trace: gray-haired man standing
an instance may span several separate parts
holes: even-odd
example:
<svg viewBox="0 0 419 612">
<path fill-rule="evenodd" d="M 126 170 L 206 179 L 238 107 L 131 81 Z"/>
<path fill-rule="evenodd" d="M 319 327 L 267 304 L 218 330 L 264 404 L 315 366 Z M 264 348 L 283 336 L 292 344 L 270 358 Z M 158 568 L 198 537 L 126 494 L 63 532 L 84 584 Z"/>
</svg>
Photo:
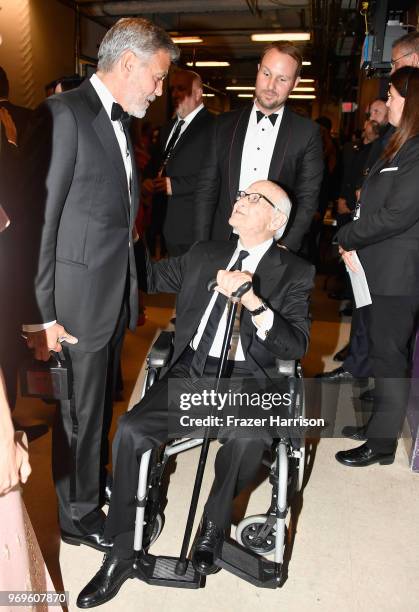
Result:
<svg viewBox="0 0 419 612">
<path fill-rule="evenodd" d="M 120 19 L 106 34 L 99 49 L 97 73 L 75 90 L 49 98 L 39 109 L 37 124 L 29 143 L 26 165 L 29 174 L 25 189 L 32 202 L 28 212 L 30 253 L 25 253 L 30 280 L 24 329 L 37 359 L 48 360 L 50 350 L 63 350 L 72 370 L 73 384 L 71 400 L 62 402 L 53 436 L 53 471 L 59 503 L 59 518 L 63 540 L 73 544 L 84 544 L 106 550 L 107 543 L 103 537 L 103 515 L 100 509 L 103 491 L 104 466 L 107 460 L 107 425 L 110 421 L 113 357 L 120 349 L 126 327 L 135 328 L 137 317 L 137 283 L 131 235 L 138 204 L 138 190 L 132 148 L 126 124 L 129 115 L 142 118 L 151 101 L 162 94 L 162 84 L 172 61 L 178 58 L 178 49 L 166 33 L 145 19 Z"/>
</svg>

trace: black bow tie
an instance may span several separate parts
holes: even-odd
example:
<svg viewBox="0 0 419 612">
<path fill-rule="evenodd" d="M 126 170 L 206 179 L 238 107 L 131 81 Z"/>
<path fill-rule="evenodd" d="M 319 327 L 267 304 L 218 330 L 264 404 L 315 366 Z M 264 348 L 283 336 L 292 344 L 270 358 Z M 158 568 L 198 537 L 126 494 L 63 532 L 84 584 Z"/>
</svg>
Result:
<svg viewBox="0 0 419 612">
<path fill-rule="evenodd" d="M 271 121 L 272 125 L 275 125 L 276 119 L 277 121 L 278 114 L 274 113 L 269 115 L 266 115 L 259 110 L 256 111 L 257 119 L 257 123 L 264 117 L 266 117 Z"/>
<path fill-rule="evenodd" d="M 126 112 L 123 109 L 121 105 L 115 102 L 112 104 L 111 115 L 111 120 L 113 121 L 120 120 L 123 125 L 127 125 L 129 123 L 130 119 L 130 115 Z"/>
</svg>

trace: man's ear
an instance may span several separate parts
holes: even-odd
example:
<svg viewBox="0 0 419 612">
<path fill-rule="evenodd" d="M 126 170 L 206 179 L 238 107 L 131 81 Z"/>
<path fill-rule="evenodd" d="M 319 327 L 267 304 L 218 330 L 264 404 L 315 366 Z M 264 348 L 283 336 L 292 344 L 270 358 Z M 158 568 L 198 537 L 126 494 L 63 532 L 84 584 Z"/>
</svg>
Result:
<svg viewBox="0 0 419 612">
<path fill-rule="evenodd" d="M 131 74 L 135 66 L 136 56 L 131 50 L 126 50 L 121 56 L 119 61 L 120 65 L 121 71 L 126 77 Z"/>
<path fill-rule="evenodd" d="M 298 86 L 300 82 L 301 78 L 300 76 L 297 76 L 294 83 L 294 88 Z"/>
<path fill-rule="evenodd" d="M 275 232 L 285 225 L 286 224 L 288 219 L 285 213 L 281 211 L 277 211 L 273 216 L 268 226 L 269 231 Z"/>
</svg>

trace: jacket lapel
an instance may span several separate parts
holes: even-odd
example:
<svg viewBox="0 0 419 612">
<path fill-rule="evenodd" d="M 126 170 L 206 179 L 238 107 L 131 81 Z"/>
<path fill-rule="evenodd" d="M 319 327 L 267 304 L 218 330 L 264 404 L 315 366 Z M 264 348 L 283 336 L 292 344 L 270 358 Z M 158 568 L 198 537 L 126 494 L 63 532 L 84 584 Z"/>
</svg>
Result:
<svg viewBox="0 0 419 612">
<path fill-rule="evenodd" d="M 187 127 L 178 139 L 172 152 L 171 159 L 173 159 L 177 153 L 184 145 L 184 143 L 189 141 L 200 129 L 200 124 L 202 120 L 206 116 L 208 112 L 206 108 L 203 108 L 193 119 L 191 123 Z"/>
<path fill-rule="evenodd" d="M 250 116 L 253 106 L 251 105 L 243 108 L 233 128 L 233 132 L 231 136 L 231 140 L 229 152 L 228 163 L 229 187 L 230 203 L 233 203 L 239 186 L 241 163 L 243 148 Z"/>
<path fill-rule="evenodd" d="M 286 265 L 282 260 L 281 248 L 274 243 L 264 255 L 258 265 L 253 276 L 253 287 L 256 294 L 262 296 L 263 299 L 269 301 L 270 296 L 276 291 L 283 275 L 286 269 Z M 252 322 L 250 313 L 244 308 L 243 313 L 242 324 L 240 328 L 240 335 L 244 352 L 248 351 L 253 334 L 254 327 Z"/>
<path fill-rule="evenodd" d="M 204 278 L 206 283 L 216 277 L 218 270 L 225 269 L 232 256 L 237 245 L 235 241 L 227 241 L 214 244 L 214 248 L 208 251 L 206 259 L 201 268 L 200 275 Z M 188 324 L 189 330 L 196 330 L 200 323 L 202 317 L 213 295 L 205 289 L 201 292 L 190 292 L 193 297 L 193 309 L 191 313 L 191 318 Z"/>
<path fill-rule="evenodd" d="M 285 106 L 281 122 L 271 160 L 268 176 L 269 180 L 276 181 L 278 180 L 282 169 L 288 146 L 290 141 L 292 126 L 292 112 Z"/>
<path fill-rule="evenodd" d="M 129 193 L 124 163 L 116 136 L 110 120 L 93 86 L 88 81 L 79 86 L 83 91 L 86 100 L 92 110 L 96 116 L 93 120 L 92 125 L 102 146 L 105 155 L 114 172 L 116 181 L 119 182 L 128 220 L 130 215 L 129 207 Z M 133 173 L 134 178 L 134 172 L 135 158 L 132 156 Z"/>
</svg>

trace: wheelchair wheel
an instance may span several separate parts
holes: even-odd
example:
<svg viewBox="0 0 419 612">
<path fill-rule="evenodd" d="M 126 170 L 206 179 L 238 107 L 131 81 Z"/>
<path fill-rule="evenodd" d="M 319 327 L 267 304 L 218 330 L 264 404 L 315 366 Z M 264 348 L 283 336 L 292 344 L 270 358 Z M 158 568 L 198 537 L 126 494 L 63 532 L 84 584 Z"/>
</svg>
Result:
<svg viewBox="0 0 419 612">
<path fill-rule="evenodd" d="M 256 515 L 245 518 L 238 524 L 235 535 L 238 543 L 255 553 L 264 556 L 273 553 L 275 549 L 275 526 L 273 526 L 269 533 L 262 538 L 259 538 L 259 534 L 266 523 L 267 519 L 267 515 Z"/>
<path fill-rule="evenodd" d="M 157 540 L 161 533 L 163 529 L 164 525 L 164 515 L 160 514 L 156 515 L 151 533 L 150 541 L 145 545 L 144 544 L 144 549 L 147 549 L 146 550 Z"/>
</svg>

